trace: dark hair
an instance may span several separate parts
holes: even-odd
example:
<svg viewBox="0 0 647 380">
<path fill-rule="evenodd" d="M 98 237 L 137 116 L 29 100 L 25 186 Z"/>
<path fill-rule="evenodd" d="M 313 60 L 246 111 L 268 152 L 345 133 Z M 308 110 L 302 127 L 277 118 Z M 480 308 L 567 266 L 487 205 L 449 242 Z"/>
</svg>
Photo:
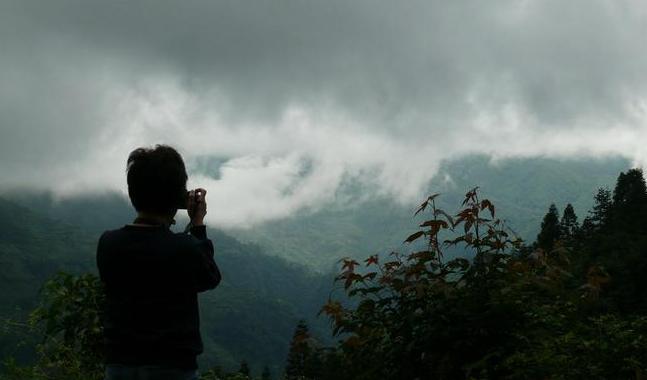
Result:
<svg viewBox="0 0 647 380">
<path fill-rule="evenodd" d="M 174 148 L 164 145 L 156 145 L 154 149 L 148 148 L 139 148 L 130 153 L 127 162 L 127 179 L 129 196 L 133 206 L 138 211 L 161 213 L 171 213 L 176 211 L 179 204 L 186 191 L 187 174 L 182 157 Z"/>
</svg>

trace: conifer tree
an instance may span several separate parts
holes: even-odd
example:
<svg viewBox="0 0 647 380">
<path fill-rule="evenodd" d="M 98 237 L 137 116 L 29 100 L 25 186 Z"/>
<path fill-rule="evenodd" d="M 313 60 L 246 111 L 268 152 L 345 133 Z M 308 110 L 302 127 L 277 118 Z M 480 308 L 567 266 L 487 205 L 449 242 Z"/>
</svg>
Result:
<svg viewBox="0 0 647 380">
<path fill-rule="evenodd" d="M 301 377 L 305 376 L 306 366 L 306 361 L 307 361 L 311 351 L 308 343 L 310 336 L 308 328 L 304 320 L 300 320 L 297 325 L 290 345 L 285 371 L 286 379 L 289 380 L 298 379 Z"/>
<path fill-rule="evenodd" d="M 263 369 L 261 376 L 261 380 L 271 380 L 271 373 L 268 366 L 265 366 Z"/>
<path fill-rule="evenodd" d="M 641 169 L 631 169 L 625 173 L 621 173 L 618 178 L 616 186 L 614 190 L 613 201 L 614 206 L 644 204 L 647 200 L 647 187 L 643 177 L 643 173 Z"/>
<path fill-rule="evenodd" d="M 647 212 L 647 187 L 644 179 L 642 170 L 638 169 L 632 169 L 619 175 L 613 195 L 612 212 L 611 212 L 614 225 L 616 229 L 630 230 L 635 231 L 639 229 L 644 229 L 645 225 L 642 221 L 641 216 Z"/>
<path fill-rule="evenodd" d="M 552 250 L 556 241 L 560 239 L 560 230 L 559 213 L 555 205 L 551 203 L 548 213 L 545 215 L 541 225 L 541 230 L 537 237 L 537 241 L 536 243 L 538 247 L 546 251 Z"/>
<path fill-rule="evenodd" d="M 590 215 L 584 223 L 591 227 L 595 228 L 599 228 L 604 226 L 608 223 L 610 216 L 610 212 L 612 205 L 611 192 L 606 188 L 599 188 L 594 198 L 594 204 L 593 209 L 590 211 Z"/>
<path fill-rule="evenodd" d="M 579 231 L 579 226 L 575 212 L 573 206 L 569 203 L 564 210 L 560 223 L 560 237 L 565 240 L 570 241 L 575 238 Z"/>
<path fill-rule="evenodd" d="M 250 376 L 250 370 L 247 362 L 245 361 L 247 360 L 242 360 L 240 366 L 239 373 L 247 377 L 248 379 Z"/>
</svg>

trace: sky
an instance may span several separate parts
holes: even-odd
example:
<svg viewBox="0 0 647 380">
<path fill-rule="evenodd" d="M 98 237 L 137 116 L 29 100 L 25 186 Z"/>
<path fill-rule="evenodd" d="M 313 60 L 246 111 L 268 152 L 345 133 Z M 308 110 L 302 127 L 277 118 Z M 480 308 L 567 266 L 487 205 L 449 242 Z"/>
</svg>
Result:
<svg viewBox="0 0 647 380">
<path fill-rule="evenodd" d="M 250 226 L 318 208 L 335 201 L 346 185 L 359 184 L 371 196 L 387 196 L 404 203 L 418 201 L 443 162 L 479 153 L 496 160 L 535 157 L 598 157 L 622 155 L 639 167 L 647 163 L 647 2 L 636 0 L 516 0 L 388 1 L 384 0 L 166 1 L 50 1 L 0 0 L 0 190 L 31 189 L 48 190 L 60 197 L 125 190 L 125 160 L 133 148 L 167 143 L 182 152 L 190 172 L 190 185 L 208 189 L 209 222 L 221 226 Z"/>
</svg>

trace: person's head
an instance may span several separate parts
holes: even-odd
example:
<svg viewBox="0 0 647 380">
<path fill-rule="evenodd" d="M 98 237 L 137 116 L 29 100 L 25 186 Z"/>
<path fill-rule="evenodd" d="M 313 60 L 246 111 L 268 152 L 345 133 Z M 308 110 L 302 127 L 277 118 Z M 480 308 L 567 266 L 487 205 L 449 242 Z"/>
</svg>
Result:
<svg viewBox="0 0 647 380">
<path fill-rule="evenodd" d="M 127 175 L 128 191 L 131 202 L 136 211 L 160 215 L 175 215 L 181 199 L 186 193 L 187 174 L 182 157 L 174 148 L 164 145 L 156 145 L 155 148 L 139 148 L 130 153 L 127 162 Z"/>
</svg>

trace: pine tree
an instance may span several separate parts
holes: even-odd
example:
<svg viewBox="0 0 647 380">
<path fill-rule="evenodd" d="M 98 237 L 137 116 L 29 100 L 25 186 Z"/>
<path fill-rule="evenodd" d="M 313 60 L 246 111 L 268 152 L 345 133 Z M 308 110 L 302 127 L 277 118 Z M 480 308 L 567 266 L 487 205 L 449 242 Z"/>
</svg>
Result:
<svg viewBox="0 0 647 380">
<path fill-rule="evenodd" d="M 560 239 L 560 230 L 559 213 L 555 205 L 551 203 L 548 213 L 545 215 L 541 225 L 541 230 L 537 237 L 536 243 L 538 247 L 546 251 L 552 250 L 556 241 Z"/>
<path fill-rule="evenodd" d="M 612 220 L 615 228 L 624 230 L 635 231 L 646 228 L 641 218 L 647 211 L 647 187 L 644 179 L 642 170 L 638 169 L 632 169 L 619 175 L 613 195 L 613 201 L 611 211 Z"/>
<path fill-rule="evenodd" d="M 268 366 L 265 366 L 263 369 L 261 376 L 261 380 L 271 380 L 271 373 Z"/>
<path fill-rule="evenodd" d="M 579 226 L 575 212 L 573 206 L 569 203 L 564 210 L 560 223 L 560 237 L 564 240 L 570 242 L 575 238 L 579 231 Z"/>
<path fill-rule="evenodd" d="M 647 187 L 644 179 L 642 169 L 632 169 L 625 173 L 621 173 L 618 178 L 616 186 L 614 190 L 613 201 L 614 206 L 643 204 L 647 199 Z"/>
<path fill-rule="evenodd" d="M 610 218 L 610 212 L 612 205 L 611 192 L 606 188 L 599 188 L 594 198 L 594 204 L 593 208 L 590 212 L 590 216 L 585 221 L 587 227 L 597 228 L 601 228 L 607 225 Z M 584 222 L 583 225 L 584 228 Z"/>
<path fill-rule="evenodd" d="M 304 320 L 300 320 L 297 325 L 290 346 L 285 371 L 286 379 L 289 380 L 298 379 L 301 377 L 305 376 L 306 364 L 311 350 L 308 343 L 310 336 L 308 328 Z"/>
<path fill-rule="evenodd" d="M 240 366 L 240 368 L 238 372 L 239 373 L 247 377 L 248 378 L 250 378 L 250 370 L 247 362 L 245 361 L 247 360 L 242 360 Z"/>
</svg>

